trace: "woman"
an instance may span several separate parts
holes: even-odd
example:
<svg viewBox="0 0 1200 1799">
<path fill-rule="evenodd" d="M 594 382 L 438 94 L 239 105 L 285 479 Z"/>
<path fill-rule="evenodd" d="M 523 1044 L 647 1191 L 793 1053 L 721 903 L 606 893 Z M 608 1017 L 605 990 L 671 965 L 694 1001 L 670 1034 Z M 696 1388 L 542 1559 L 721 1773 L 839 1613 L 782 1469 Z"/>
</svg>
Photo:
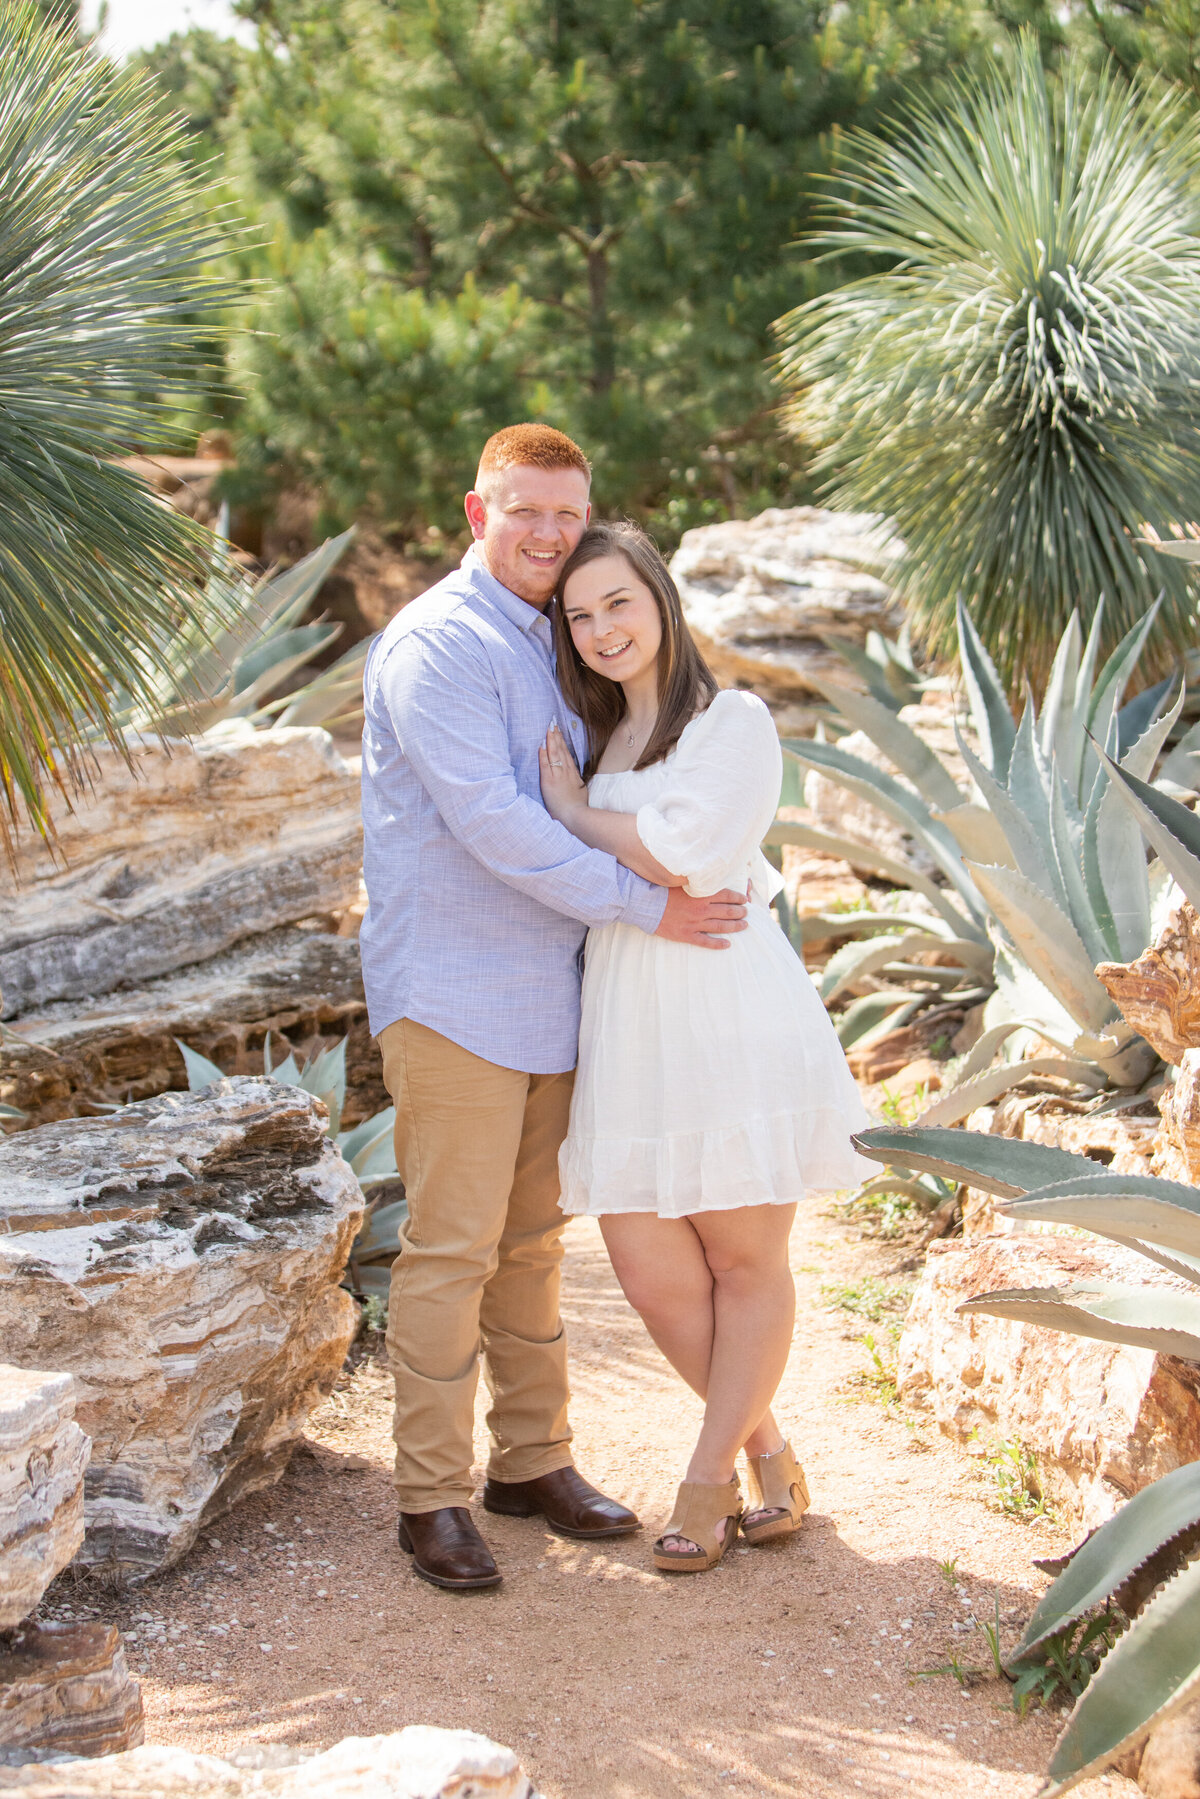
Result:
<svg viewBox="0 0 1200 1799">
<path fill-rule="evenodd" d="M 809 1191 L 853 1186 L 865 1167 L 849 1138 L 867 1119 L 822 1002 L 767 907 L 780 883 L 757 847 L 778 806 L 782 755 L 770 714 L 758 697 L 720 690 L 689 635 L 672 577 L 648 537 L 630 525 L 590 527 L 564 568 L 555 605 L 559 679 L 565 699 L 586 725 L 589 756 L 581 779 L 562 733 L 552 728 L 540 756 L 545 805 L 572 833 L 650 880 L 701 895 L 751 885 L 748 928 L 713 954 L 615 924 L 591 931 L 587 942 L 580 1049 L 570 1127 L 560 1161 L 565 1212 L 597 1216 L 621 1286 L 664 1355 L 706 1403 L 703 1424 L 669 1526 L 652 1551 L 658 1568 L 688 1572 L 715 1566 L 738 1531 L 754 1545 L 793 1533 L 809 1501 L 804 1475 L 769 1409 L 789 1352 L 795 1304 L 787 1250 L 796 1203 Z M 745 1448 L 754 1508 L 743 1516 L 734 1459 Z"/>
</svg>

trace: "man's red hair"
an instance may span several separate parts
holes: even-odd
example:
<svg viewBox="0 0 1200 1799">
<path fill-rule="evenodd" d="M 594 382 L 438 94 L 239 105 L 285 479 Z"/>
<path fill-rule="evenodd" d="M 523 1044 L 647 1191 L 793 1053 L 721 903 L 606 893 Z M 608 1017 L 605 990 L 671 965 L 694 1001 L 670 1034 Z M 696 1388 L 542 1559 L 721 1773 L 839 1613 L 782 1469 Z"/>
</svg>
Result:
<svg viewBox="0 0 1200 1799">
<path fill-rule="evenodd" d="M 565 434 L 550 426 L 534 423 L 523 423 L 507 427 L 494 434 L 484 446 L 478 466 L 476 489 L 481 490 L 487 477 L 500 474 L 515 466 L 525 466 L 548 470 L 574 468 L 590 482 L 591 465 L 579 446 Z"/>
</svg>

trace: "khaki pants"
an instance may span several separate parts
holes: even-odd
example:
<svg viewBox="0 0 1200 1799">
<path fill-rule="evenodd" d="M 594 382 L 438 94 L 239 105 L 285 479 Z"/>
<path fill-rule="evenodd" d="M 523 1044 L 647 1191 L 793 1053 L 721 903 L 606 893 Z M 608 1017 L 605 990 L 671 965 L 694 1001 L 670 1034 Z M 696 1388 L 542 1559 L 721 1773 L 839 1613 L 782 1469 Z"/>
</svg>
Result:
<svg viewBox="0 0 1200 1799">
<path fill-rule="evenodd" d="M 567 1128 L 573 1074 L 533 1075 L 496 1066 L 407 1018 L 388 1026 L 380 1038 L 387 1089 L 396 1107 L 396 1161 L 407 1190 L 409 1216 L 401 1232 L 402 1251 L 392 1273 L 387 1344 L 395 1385 L 396 1484 L 401 1511 L 418 1512 L 468 1504 L 472 1496 L 473 1420 L 481 1348 L 491 1395 L 489 1477 L 502 1481 L 525 1481 L 571 1464 L 565 1336 L 558 1311 L 564 1217 L 559 1209 L 558 1151 Z"/>
</svg>

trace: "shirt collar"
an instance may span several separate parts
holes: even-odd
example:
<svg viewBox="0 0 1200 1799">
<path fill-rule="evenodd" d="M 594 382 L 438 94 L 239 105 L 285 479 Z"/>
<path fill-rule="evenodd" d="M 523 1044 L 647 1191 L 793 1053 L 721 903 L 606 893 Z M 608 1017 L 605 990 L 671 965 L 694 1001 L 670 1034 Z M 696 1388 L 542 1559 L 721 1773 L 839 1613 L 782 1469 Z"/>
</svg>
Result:
<svg viewBox="0 0 1200 1799">
<path fill-rule="evenodd" d="M 530 633 L 540 622 L 549 625 L 548 614 L 529 604 L 503 585 L 485 566 L 472 544 L 463 557 L 461 565 L 476 591 L 500 611 L 523 632 Z"/>
</svg>

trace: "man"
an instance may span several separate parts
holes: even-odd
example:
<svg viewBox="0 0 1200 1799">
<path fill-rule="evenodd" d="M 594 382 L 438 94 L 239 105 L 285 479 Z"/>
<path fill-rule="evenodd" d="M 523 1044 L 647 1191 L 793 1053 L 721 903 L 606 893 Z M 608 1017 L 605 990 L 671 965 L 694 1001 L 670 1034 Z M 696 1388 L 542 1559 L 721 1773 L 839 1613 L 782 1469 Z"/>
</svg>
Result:
<svg viewBox="0 0 1200 1799">
<path fill-rule="evenodd" d="M 560 571 L 590 519 L 590 464 L 570 438 L 543 425 L 515 425 L 488 440 L 465 509 L 475 542 L 458 570 L 402 611 L 374 643 L 364 678 L 363 799 L 368 910 L 361 937 L 371 1028 L 381 1043 L 386 1084 L 396 1106 L 396 1153 L 410 1208 L 391 1282 L 388 1347 L 397 1390 L 394 1427 L 400 1540 L 420 1576 L 442 1587 L 471 1590 L 498 1585 L 501 1575 L 470 1515 L 473 1411 L 481 1346 L 492 1399 L 484 1509 L 510 1516 L 542 1516 L 560 1534 L 589 1539 L 637 1530 L 636 1515 L 587 1484 L 571 1462 L 565 1341 L 558 1308 L 562 1240 L 556 1155 L 566 1131 L 579 1025 L 579 958 L 587 926 L 616 920 L 711 950 L 726 947 L 721 933 L 744 928 L 744 897 L 729 893 L 702 900 L 649 885 L 551 820 L 541 804 L 537 752 L 554 717 L 579 735 L 557 688 L 548 608 Z"/>
</svg>

